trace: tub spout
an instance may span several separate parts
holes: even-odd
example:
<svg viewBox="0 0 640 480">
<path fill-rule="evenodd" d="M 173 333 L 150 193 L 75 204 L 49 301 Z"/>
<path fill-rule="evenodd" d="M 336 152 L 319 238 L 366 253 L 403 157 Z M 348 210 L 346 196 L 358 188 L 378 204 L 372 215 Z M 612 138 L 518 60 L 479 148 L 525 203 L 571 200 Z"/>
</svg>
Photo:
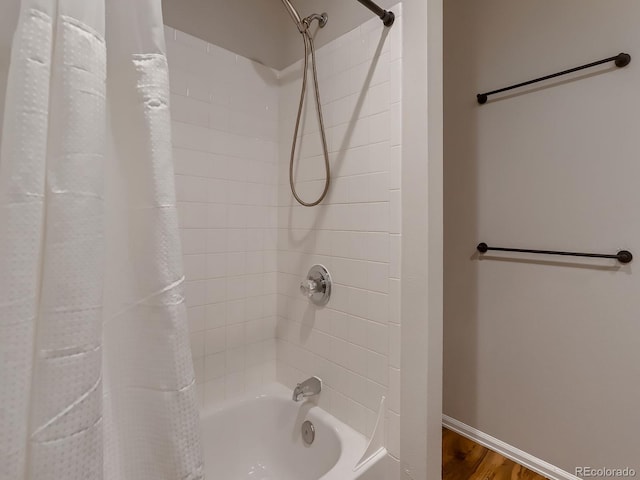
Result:
<svg viewBox="0 0 640 480">
<path fill-rule="evenodd" d="M 322 380 L 319 378 L 314 376 L 302 382 L 297 384 L 293 391 L 293 401 L 297 402 L 304 398 L 312 396 L 317 395 L 321 392 L 322 388 Z"/>
</svg>

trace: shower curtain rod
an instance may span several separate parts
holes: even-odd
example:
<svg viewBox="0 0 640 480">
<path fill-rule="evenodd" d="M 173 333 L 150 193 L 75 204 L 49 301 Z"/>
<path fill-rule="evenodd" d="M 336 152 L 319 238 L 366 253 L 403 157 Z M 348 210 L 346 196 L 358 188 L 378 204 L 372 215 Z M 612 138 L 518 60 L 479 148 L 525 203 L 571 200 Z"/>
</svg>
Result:
<svg viewBox="0 0 640 480">
<path fill-rule="evenodd" d="M 374 2 L 370 0 L 358 0 L 359 2 L 377 15 L 383 22 L 385 26 L 389 27 L 394 24 L 395 17 L 394 13 L 390 11 L 386 11 Z"/>
</svg>

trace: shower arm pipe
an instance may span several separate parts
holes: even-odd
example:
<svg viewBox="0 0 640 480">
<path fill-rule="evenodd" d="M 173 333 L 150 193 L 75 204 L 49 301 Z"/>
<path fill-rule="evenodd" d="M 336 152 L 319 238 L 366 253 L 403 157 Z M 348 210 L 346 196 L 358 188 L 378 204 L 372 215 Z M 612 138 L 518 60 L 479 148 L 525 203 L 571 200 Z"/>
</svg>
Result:
<svg viewBox="0 0 640 480">
<path fill-rule="evenodd" d="M 395 18 L 395 16 L 393 12 L 385 10 L 378 5 L 374 2 L 370 0 L 358 0 L 359 2 L 377 15 L 383 22 L 383 23 L 387 28 L 393 25 Z"/>
<path fill-rule="evenodd" d="M 328 21 L 328 16 L 326 13 L 320 14 L 312 14 L 305 18 L 301 18 L 298 12 L 288 0 L 283 0 L 283 4 L 290 15 L 293 21 L 301 34 L 304 34 L 308 29 L 313 21 L 317 20 L 320 27 L 324 27 Z"/>
</svg>

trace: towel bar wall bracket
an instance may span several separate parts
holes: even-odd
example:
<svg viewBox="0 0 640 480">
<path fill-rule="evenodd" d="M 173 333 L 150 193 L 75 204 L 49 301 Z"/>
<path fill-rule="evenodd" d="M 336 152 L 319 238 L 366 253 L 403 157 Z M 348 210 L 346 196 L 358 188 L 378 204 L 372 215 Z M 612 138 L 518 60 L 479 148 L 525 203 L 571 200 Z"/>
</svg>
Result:
<svg viewBox="0 0 640 480">
<path fill-rule="evenodd" d="M 570 256 L 594 258 L 602 258 L 615 259 L 624 264 L 628 264 L 633 260 L 633 256 L 631 252 L 627 250 L 622 250 L 615 254 L 600 254 L 586 253 L 570 252 L 556 251 L 540 250 L 522 249 L 493 247 L 489 247 L 486 243 L 482 242 L 477 245 L 477 250 L 481 253 L 485 253 L 490 250 L 495 251 L 515 252 L 524 253 Z"/>
<path fill-rule="evenodd" d="M 613 61 L 618 68 L 626 67 L 631 61 L 631 56 L 626 53 L 620 53 L 618 55 L 601 60 L 553 74 L 544 76 L 539 78 L 514 85 L 489 92 L 483 93 L 477 95 L 477 100 L 479 104 L 486 104 L 489 96 L 536 83 L 585 69 L 590 68 Z"/>
</svg>

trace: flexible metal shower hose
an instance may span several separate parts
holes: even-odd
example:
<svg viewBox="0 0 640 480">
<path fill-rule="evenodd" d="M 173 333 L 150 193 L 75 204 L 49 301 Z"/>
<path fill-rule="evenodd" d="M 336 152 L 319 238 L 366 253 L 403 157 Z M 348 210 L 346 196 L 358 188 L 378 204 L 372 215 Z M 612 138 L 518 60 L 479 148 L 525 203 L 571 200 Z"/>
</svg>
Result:
<svg viewBox="0 0 640 480">
<path fill-rule="evenodd" d="M 304 70 L 302 83 L 300 100 L 293 137 L 289 169 L 289 180 L 292 193 L 297 202 L 306 207 L 312 207 L 318 205 L 327 195 L 330 184 L 330 165 L 324 125 L 318 83 L 315 50 L 314 44 L 308 29 L 309 25 L 307 19 L 303 20 L 307 28 L 301 33 L 303 37 L 305 50 L 304 65 Z M 311 52 L 313 76 L 318 119 L 322 145 L 323 149 L 326 175 L 324 188 L 322 193 L 318 199 L 310 203 L 303 201 L 296 192 L 293 176 L 294 162 L 297 139 L 306 92 L 307 86 L 309 49 Z"/>
</svg>

